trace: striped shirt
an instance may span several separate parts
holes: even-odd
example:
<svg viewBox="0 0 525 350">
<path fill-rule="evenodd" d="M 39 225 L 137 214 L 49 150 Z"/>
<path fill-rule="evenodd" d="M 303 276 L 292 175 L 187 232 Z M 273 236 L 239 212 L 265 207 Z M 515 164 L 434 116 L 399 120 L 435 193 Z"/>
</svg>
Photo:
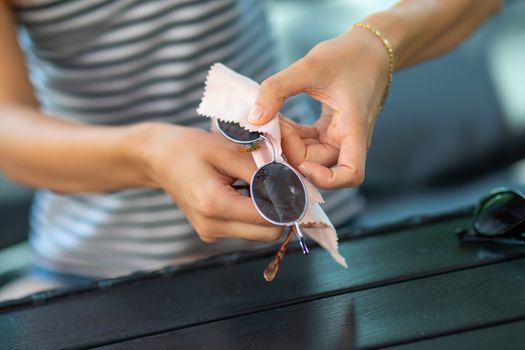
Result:
<svg viewBox="0 0 525 350">
<path fill-rule="evenodd" d="M 220 61 L 236 71 L 259 82 L 276 71 L 271 48 L 273 44 L 265 14 L 264 2 L 257 0 L 159 0 L 155 1 L 125 0 L 48 0 L 27 1 L 17 0 L 13 8 L 19 23 L 19 40 L 25 54 L 33 87 L 43 112 L 65 119 L 88 124 L 118 125 L 149 121 L 159 121 L 193 127 L 208 128 L 209 122 L 195 114 L 202 93 L 205 76 L 211 64 Z M 66 195 L 44 190 L 38 191 L 35 197 L 31 215 L 30 241 L 43 267 L 53 271 L 96 277 L 112 277 L 138 270 L 156 269 L 169 264 L 176 265 L 228 251 L 255 248 L 257 244 L 231 239 L 208 245 L 201 241 L 180 210 L 164 192 L 152 189 L 135 188 L 116 192 Z M 338 191 L 326 196 L 328 213 L 336 224 L 353 213 L 350 191 Z M 285 114 L 298 119 L 308 113 L 301 103 L 288 104 Z"/>
</svg>

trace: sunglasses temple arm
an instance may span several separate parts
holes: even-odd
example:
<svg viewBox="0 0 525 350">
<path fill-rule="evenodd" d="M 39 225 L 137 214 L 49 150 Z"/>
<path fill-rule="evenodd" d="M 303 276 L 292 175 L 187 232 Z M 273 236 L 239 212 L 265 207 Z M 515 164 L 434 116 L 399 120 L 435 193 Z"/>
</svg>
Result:
<svg viewBox="0 0 525 350">
<path fill-rule="evenodd" d="M 304 239 L 304 235 L 299 223 L 295 221 L 294 225 L 291 230 L 294 230 L 297 237 L 299 241 L 300 245 L 302 249 L 303 254 L 305 255 L 309 254 L 309 250 Z M 295 227 L 295 231 L 294 229 Z"/>
<path fill-rule="evenodd" d="M 268 282 L 272 282 L 275 277 L 278 271 L 283 258 L 286 251 L 291 240 L 292 234 L 292 229 L 288 233 L 286 238 L 281 245 L 278 251 L 272 260 L 266 268 L 263 273 L 264 279 Z"/>
<path fill-rule="evenodd" d="M 488 237 L 470 236 L 466 235 L 468 236 L 459 236 L 460 241 L 466 243 L 502 243 L 516 245 L 525 245 L 525 240 L 521 239 L 512 238 L 506 237 Z"/>
</svg>

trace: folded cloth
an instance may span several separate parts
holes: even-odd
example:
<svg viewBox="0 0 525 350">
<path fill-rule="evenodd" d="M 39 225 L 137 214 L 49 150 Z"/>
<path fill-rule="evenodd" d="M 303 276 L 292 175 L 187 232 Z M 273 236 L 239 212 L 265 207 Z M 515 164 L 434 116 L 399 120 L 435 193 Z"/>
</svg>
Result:
<svg viewBox="0 0 525 350">
<path fill-rule="evenodd" d="M 259 90 L 259 85 L 250 79 L 235 72 L 220 63 L 216 63 L 211 67 L 207 77 L 203 96 L 197 111 L 198 115 L 229 122 L 236 122 L 246 129 L 263 133 L 269 138 L 274 145 L 277 159 L 276 160 L 288 164 L 282 155 L 280 125 L 278 116 L 274 117 L 271 121 L 261 126 L 255 126 L 248 122 L 248 115 L 251 108 L 254 104 Z M 300 224 L 304 232 L 321 246 L 329 252 L 336 262 L 347 268 L 345 258 L 338 253 L 337 232 L 319 204 L 324 202 L 321 194 L 305 177 L 301 178 L 305 184 L 308 198 L 308 208 Z M 251 152 L 258 168 L 271 161 L 271 151 L 265 143 L 258 150 Z"/>
</svg>

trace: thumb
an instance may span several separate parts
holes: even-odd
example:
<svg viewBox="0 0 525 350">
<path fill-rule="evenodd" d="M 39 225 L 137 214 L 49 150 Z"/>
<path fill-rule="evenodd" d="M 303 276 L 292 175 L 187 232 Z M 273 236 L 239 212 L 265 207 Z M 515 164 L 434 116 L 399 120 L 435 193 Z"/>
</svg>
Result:
<svg viewBox="0 0 525 350">
<path fill-rule="evenodd" d="M 286 98 L 296 95 L 303 91 L 307 90 L 310 86 L 312 80 L 309 75 L 310 70 L 305 69 L 304 58 L 293 64 L 262 82 L 256 101 L 248 116 L 249 122 L 255 125 L 262 125 L 272 120 L 282 106 Z"/>
</svg>

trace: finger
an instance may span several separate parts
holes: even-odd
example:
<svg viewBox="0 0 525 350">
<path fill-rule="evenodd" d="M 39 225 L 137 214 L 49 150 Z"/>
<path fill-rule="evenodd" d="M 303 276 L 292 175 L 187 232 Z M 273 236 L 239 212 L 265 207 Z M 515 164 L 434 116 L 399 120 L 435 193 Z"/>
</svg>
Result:
<svg viewBox="0 0 525 350">
<path fill-rule="evenodd" d="M 320 140 L 318 139 L 306 138 L 308 139 L 303 139 L 304 144 L 308 146 L 310 145 L 319 144 L 320 144 Z"/>
<path fill-rule="evenodd" d="M 303 139 L 310 138 L 317 138 L 319 137 L 317 129 L 314 126 L 310 125 L 305 125 L 299 124 L 290 119 L 286 118 L 280 114 L 280 120 L 281 128 L 285 127 L 289 127 L 293 129 L 298 135 L 300 137 Z"/>
<path fill-rule="evenodd" d="M 322 143 L 313 143 L 306 146 L 307 150 L 306 155 L 304 162 L 312 162 L 320 164 L 326 166 L 332 166 L 337 164 L 339 155 L 339 149 L 331 145 Z"/>
<path fill-rule="evenodd" d="M 357 169 L 346 166 L 338 165 L 332 168 L 326 167 L 317 163 L 305 162 L 299 168 L 301 172 L 310 179 L 310 181 L 318 187 L 326 190 L 360 186 L 364 175 L 359 171 Z"/>
<path fill-rule="evenodd" d="M 326 131 L 329 127 L 333 119 L 333 116 L 334 112 L 332 108 L 325 104 L 323 104 L 321 114 L 319 119 L 315 122 L 314 127 L 317 131 L 320 134 Z"/>
<path fill-rule="evenodd" d="M 256 209 L 251 198 L 243 195 L 230 186 L 227 178 L 222 179 L 218 178 L 212 178 L 213 175 L 210 175 L 210 181 L 202 185 L 199 189 L 195 205 L 195 208 L 200 216 L 217 220 L 241 222 L 259 226 L 269 227 L 274 226 L 262 217 Z"/>
<path fill-rule="evenodd" d="M 235 193 L 227 195 L 222 198 L 223 204 L 223 209 L 220 216 L 221 220 L 241 222 L 264 227 L 273 227 L 274 225 L 262 217 L 255 207 L 255 206 L 251 197 L 247 197 L 234 190 Z"/>
<path fill-rule="evenodd" d="M 223 228 L 226 234 L 228 234 L 231 236 L 242 239 L 256 241 L 276 241 L 281 237 L 285 227 L 280 226 L 264 227 L 242 223 L 226 222 Z"/>
<path fill-rule="evenodd" d="M 234 179 L 240 179 L 248 183 L 249 183 L 253 174 L 257 168 L 252 156 L 249 153 L 243 152 L 245 146 L 236 145 L 232 144 L 225 148 L 218 147 L 209 151 L 212 153 L 209 159 L 211 164 L 222 174 Z"/>
<path fill-rule="evenodd" d="M 367 145 L 367 133 L 363 136 L 362 130 L 356 131 L 354 130 L 342 139 L 340 151 L 337 165 L 333 168 L 329 168 L 320 164 L 312 162 L 305 162 L 299 166 L 299 170 L 313 182 L 317 186 L 324 189 L 334 189 L 348 187 L 357 187 L 361 185 L 364 179 L 365 160 Z"/>
<path fill-rule="evenodd" d="M 292 166 L 296 167 L 305 162 L 315 162 L 327 166 L 331 166 L 336 163 L 339 155 L 339 150 L 331 145 L 320 143 L 318 139 L 303 139 L 296 133 L 296 129 L 283 122 L 281 131 L 283 151 L 288 161 Z"/>
<path fill-rule="evenodd" d="M 291 165 L 295 167 L 304 162 L 306 155 L 307 150 L 307 146 L 297 132 L 298 131 L 287 123 L 281 123 L 281 146 L 284 154 L 287 160 Z"/>
<path fill-rule="evenodd" d="M 207 227 L 201 232 L 199 232 L 200 237 L 205 241 L 212 242 L 222 238 L 232 237 L 246 240 L 257 241 L 275 241 L 279 239 L 284 231 L 284 227 L 280 226 L 266 227 L 231 221 L 222 221 L 214 220 L 207 223 Z"/>
<path fill-rule="evenodd" d="M 303 58 L 278 73 L 266 79 L 261 85 L 256 101 L 249 114 L 248 118 L 251 123 L 255 125 L 262 125 L 273 119 L 281 107 L 285 99 L 289 97 L 311 88 L 314 80 L 311 75 L 313 70 L 307 70 Z"/>
</svg>

